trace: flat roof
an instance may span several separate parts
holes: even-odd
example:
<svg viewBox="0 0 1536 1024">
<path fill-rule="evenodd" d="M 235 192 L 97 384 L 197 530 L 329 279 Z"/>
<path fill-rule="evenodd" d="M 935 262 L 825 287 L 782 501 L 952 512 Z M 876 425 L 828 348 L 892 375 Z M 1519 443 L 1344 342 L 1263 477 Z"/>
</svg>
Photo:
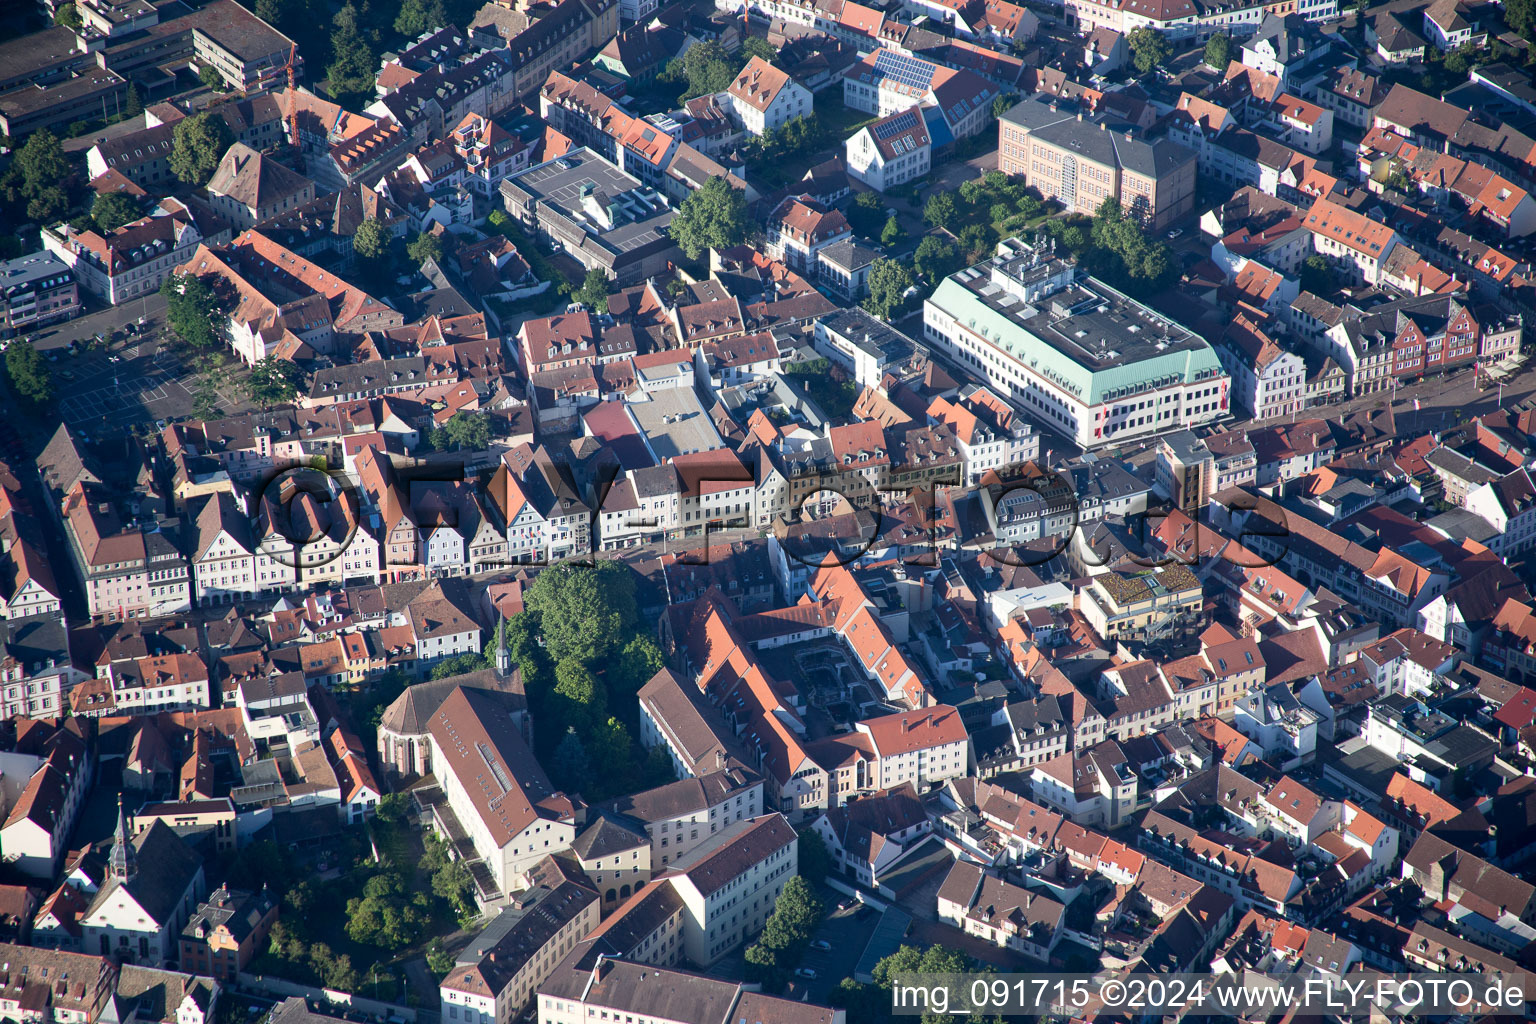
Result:
<svg viewBox="0 0 1536 1024">
<path fill-rule="evenodd" d="M 27 78 L 46 68 L 62 63 L 74 56 L 84 61 L 86 56 L 75 51 L 75 35 L 68 29 L 57 26 L 0 42 L 0 81 L 16 78 Z"/>
<path fill-rule="evenodd" d="M 850 307 L 833 312 L 818 319 L 817 323 L 866 353 L 887 363 L 902 362 L 912 357 L 919 346 L 911 338 L 859 307 Z"/>
<path fill-rule="evenodd" d="M 30 254 L 0 263 L 0 294 L 8 294 L 11 289 L 43 281 L 50 277 L 61 276 L 65 280 L 69 280 L 70 268 L 58 256 L 51 252 L 43 251 Z"/>
<path fill-rule="evenodd" d="M 661 195 L 589 149 L 584 147 L 533 167 L 507 180 L 504 185 L 562 214 L 566 219 L 579 224 L 590 239 L 613 252 L 624 253 L 665 239 L 664 230 L 675 214 Z M 585 209 L 587 197 L 600 195 L 606 199 L 611 208 L 614 203 L 627 208 L 625 221 L 607 229 L 592 219 Z M 624 197 L 637 197 L 639 201 L 630 201 Z"/>
<path fill-rule="evenodd" d="M 187 26 L 201 32 L 226 50 L 245 61 L 259 60 L 281 52 L 284 58 L 293 41 L 233 0 L 214 0 L 206 6 L 185 17 Z"/>
<path fill-rule="evenodd" d="M 110 69 L 95 69 L 90 73 L 41 86 L 25 87 L 0 96 L 0 112 L 11 118 L 21 117 L 108 89 L 126 87 L 126 80 Z"/>
<path fill-rule="evenodd" d="M 710 417 L 690 388 L 679 387 L 653 392 L 650 401 L 629 403 L 628 408 L 657 461 L 665 461 L 678 455 L 717 449 L 724 444 Z"/>
<path fill-rule="evenodd" d="M 1029 304 L 994 278 L 1007 267 L 989 262 L 960 271 L 942 282 L 930 301 L 968 329 L 1091 405 L 1153 388 L 1221 376 L 1221 364 L 1210 345 L 1190 330 L 1093 278 L 1081 274 L 1066 287 Z"/>
</svg>

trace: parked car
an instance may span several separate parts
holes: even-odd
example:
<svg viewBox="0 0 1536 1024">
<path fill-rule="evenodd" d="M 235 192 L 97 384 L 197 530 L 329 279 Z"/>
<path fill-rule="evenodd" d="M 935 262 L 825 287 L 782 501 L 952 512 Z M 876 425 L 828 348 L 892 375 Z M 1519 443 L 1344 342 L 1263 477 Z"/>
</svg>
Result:
<svg viewBox="0 0 1536 1024">
<path fill-rule="evenodd" d="M 795 970 L 795 976 L 806 979 L 813 979 L 817 976 L 815 970 L 808 968 L 802 967 Z"/>
</svg>

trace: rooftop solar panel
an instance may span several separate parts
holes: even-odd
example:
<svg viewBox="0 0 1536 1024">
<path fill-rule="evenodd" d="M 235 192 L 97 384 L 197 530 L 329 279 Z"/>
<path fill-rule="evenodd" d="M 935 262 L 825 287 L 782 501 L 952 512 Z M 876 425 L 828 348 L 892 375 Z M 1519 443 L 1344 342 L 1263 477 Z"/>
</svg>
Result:
<svg viewBox="0 0 1536 1024">
<path fill-rule="evenodd" d="M 875 68 L 877 72 L 902 84 L 919 89 L 927 89 L 930 85 L 936 66 L 930 63 L 887 50 L 882 50 L 876 55 Z"/>
<path fill-rule="evenodd" d="M 915 111 L 907 110 L 883 122 L 877 123 L 873 128 L 874 133 L 878 139 L 883 141 L 895 135 L 915 127 L 917 123 L 917 115 Z"/>
</svg>

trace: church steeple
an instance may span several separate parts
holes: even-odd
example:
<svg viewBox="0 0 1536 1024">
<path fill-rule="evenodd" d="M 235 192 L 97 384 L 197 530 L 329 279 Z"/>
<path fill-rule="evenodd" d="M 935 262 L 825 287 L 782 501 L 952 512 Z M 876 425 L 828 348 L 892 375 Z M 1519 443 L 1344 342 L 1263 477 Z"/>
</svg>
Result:
<svg viewBox="0 0 1536 1024">
<path fill-rule="evenodd" d="M 511 674 L 511 658 L 506 639 L 506 619 L 503 615 L 498 617 L 496 633 L 495 671 L 499 677 L 505 678 Z"/>
<path fill-rule="evenodd" d="M 120 793 L 118 803 L 118 817 L 108 864 L 109 877 L 126 883 L 135 877 L 137 869 L 136 850 L 129 838 L 123 798 Z"/>
</svg>

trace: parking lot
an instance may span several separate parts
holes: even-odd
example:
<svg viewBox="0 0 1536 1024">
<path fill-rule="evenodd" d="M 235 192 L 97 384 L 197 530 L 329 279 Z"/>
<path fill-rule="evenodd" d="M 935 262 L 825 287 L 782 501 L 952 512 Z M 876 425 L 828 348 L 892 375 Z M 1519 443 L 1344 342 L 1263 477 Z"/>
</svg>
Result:
<svg viewBox="0 0 1536 1024">
<path fill-rule="evenodd" d="M 108 353 L 93 350 L 71 355 L 56 350 L 48 354 L 57 380 L 61 416 L 73 427 L 95 436 L 117 433 L 134 424 L 189 414 L 193 400 L 191 390 L 196 378 L 166 346 L 151 338 L 142 338 Z"/>
<path fill-rule="evenodd" d="M 825 1003 L 832 992 L 837 989 L 844 978 L 851 978 L 862 954 L 880 918 L 879 912 L 854 901 L 846 910 L 832 909 L 814 936 L 813 943 L 805 952 L 800 968 L 815 972 L 815 978 L 793 977 L 790 998 L 799 999 L 800 993 L 808 991 L 810 1001 Z"/>
</svg>

